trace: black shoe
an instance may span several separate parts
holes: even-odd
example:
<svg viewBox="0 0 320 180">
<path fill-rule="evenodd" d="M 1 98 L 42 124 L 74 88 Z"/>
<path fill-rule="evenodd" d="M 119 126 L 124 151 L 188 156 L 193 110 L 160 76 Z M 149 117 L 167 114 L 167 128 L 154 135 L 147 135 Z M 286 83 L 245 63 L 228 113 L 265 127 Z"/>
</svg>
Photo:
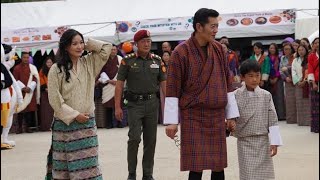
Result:
<svg viewBox="0 0 320 180">
<path fill-rule="evenodd" d="M 143 176 L 142 180 L 153 180 L 155 179 L 151 176 Z"/>
<path fill-rule="evenodd" d="M 134 173 L 129 173 L 127 180 L 136 180 L 136 174 Z"/>
<path fill-rule="evenodd" d="M 107 126 L 106 129 L 112 129 L 114 127 L 111 126 Z"/>
<path fill-rule="evenodd" d="M 29 133 L 33 133 L 34 132 L 31 128 L 27 128 L 26 132 Z"/>
<path fill-rule="evenodd" d="M 117 128 L 123 128 L 123 125 L 119 123 L 117 126 Z"/>
</svg>

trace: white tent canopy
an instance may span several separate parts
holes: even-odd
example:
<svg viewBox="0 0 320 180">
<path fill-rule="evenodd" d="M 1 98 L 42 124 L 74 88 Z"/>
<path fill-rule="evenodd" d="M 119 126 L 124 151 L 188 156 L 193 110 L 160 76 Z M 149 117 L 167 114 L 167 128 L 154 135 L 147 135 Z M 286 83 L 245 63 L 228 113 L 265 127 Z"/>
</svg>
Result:
<svg viewBox="0 0 320 180">
<path fill-rule="evenodd" d="M 315 17 L 314 17 L 299 19 L 297 19 L 295 27 L 296 31 L 295 32 L 295 36 L 298 40 L 299 39 L 303 38 L 308 37 L 316 31 L 319 30 L 319 16 Z M 319 37 L 319 33 L 318 31 L 318 35 Z"/>
<path fill-rule="evenodd" d="M 115 35 L 115 21 L 122 21 L 178 17 L 191 16 L 200 8 L 205 7 L 215 9 L 221 14 L 247 12 L 257 12 L 276 9 L 309 9 L 302 11 L 298 11 L 297 18 L 311 17 L 316 16 L 318 12 L 310 9 L 317 9 L 319 4 L 317 0 L 306 0 L 302 2 L 301 0 L 270 0 L 261 4 L 261 1 L 245 0 L 240 1 L 228 0 L 219 1 L 215 0 L 197 0 L 196 2 L 193 0 L 163 0 L 159 1 L 143 0 L 137 0 L 133 1 L 129 0 L 114 1 L 106 0 L 66 0 L 64 1 L 52 1 L 40 2 L 18 3 L 1 3 L 1 31 L 35 27 L 46 27 L 66 25 L 72 25 L 71 27 L 77 29 L 87 37 L 93 37 L 114 42 L 118 41 Z M 163 34 L 162 36 L 158 36 L 156 40 L 169 40 L 170 34 Z M 57 45 L 52 43 L 50 44 L 40 44 L 34 45 L 41 47 L 45 46 L 50 48 Z M 179 39 L 190 37 L 190 33 L 185 34 L 181 34 Z"/>
</svg>

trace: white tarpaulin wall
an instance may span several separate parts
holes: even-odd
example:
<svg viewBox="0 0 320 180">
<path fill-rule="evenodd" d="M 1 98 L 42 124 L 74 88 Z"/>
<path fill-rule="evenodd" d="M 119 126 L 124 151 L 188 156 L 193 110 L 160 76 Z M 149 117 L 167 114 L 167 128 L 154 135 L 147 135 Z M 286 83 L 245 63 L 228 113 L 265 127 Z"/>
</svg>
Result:
<svg viewBox="0 0 320 180">
<path fill-rule="evenodd" d="M 305 38 L 305 37 L 307 38 L 313 33 L 317 30 L 319 30 L 319 16 L 317 17 L 313 17 L 309 18 L 299 19 L 296 21 L 295 30 L 295 37 L 298 39 Z M 318 35 L 319 37 L 319 34 Z"/>
<path fill-rule="evenodd" d="M 261 4 L 261 1 L 245 0 L 240 1 L 228 0 L 197 0 L 196 2 L 193 0 L 163 0 L 159 1 L 143 0 L 137 0 L 133 1 L 129 0 L 114 1 L 108 0 L 66 0 L 64 1 L 30 2 L 31 3 L 1 3 L 1 31 L 35 27 L 48 27 L 68 25 L 78 30 L 87 37 L 93 37 L 118 43 L 118 37 L 114 35 L 115 29 L 114 21 L 123 21 L 166 18 L 193 16 L 196 10 L 203 7 L 215 9 L 221 14 L 239 13 L 248 12 L 258 12 L 276 9 L 313 9 L 318 8 L 318 0 L 306 0 L 302 2 L 301 0 L 270 0 Z M 153 37 L 159 41 L 185 39 L 189 37 L 191 33 L 187 32 L 186 33 L 170 34 L 160 34 Z M 308 11 L 308 14 L 300 11 L 296 18 L 301 18 L 309 16 L 315 16 L 318 11 Z M 32 47 L 42 47 L 53 48 L 58 45 L 55 43 L 35 44 Z M 244 32 L 244 35 L 250 36 L 250 32 Z"/>
</svg>

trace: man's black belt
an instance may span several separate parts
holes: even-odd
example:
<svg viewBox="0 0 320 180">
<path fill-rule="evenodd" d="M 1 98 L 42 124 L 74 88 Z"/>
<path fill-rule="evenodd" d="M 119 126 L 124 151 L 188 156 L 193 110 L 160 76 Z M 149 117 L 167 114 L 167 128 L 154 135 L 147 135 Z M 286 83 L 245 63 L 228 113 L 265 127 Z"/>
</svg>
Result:
<svg viewBox="0 0 320 180">
<path fill-rule="evenodd" d="M 155 97 L 155 96 L 159 97 L 158 94 L 159 93 L 151 93 L 141 94 L 137 94 L 129 92 L 128 91 L 125 95 L 125 99 L 127 99 L 129 101 L 144 101 L 149 100 Z"/>
</svg>

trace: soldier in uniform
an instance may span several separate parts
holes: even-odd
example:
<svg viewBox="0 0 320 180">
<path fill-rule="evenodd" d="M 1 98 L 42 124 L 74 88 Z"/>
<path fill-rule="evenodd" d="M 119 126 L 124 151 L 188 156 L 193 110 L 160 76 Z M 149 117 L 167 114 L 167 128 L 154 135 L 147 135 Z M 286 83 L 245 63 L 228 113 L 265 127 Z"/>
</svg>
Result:
<svg viewBox="0 0 320 180">
<path fill-rule="evenodd" d="M 157 126 L 159 111 L 159 101 L 160 87 L 165 95 L 166 83 L 166 68 L 160 57 L 151 53 L 150 52 L 152 42 L 149 31 L 145 30 L 139 30 L 134 36 L 134 41 L 138 49 L 137 53 L 133 53 L 125 56 L 121 63 L 118 73 L 115 94 L 115 114 L 117 119 L 121 121 L 123 114 L 121 107 L 121 99 L 123 91 L 124 83 L 127 80 L 127 90 L 124 97 L 128 100 L 128 114 L 129 136 L 127 153 L 128 169 L 129 173 L 128 180 L 136 180 L 136 176 L 137 156 L 139 144 L 141 140 L 141 133 L 143 133 L 144 152 L 142 161 L 143 171 L 143 180 L 154 180 L 152 176 L 153 172 L 155 147 L 156 146 Z"/>
</svg>

